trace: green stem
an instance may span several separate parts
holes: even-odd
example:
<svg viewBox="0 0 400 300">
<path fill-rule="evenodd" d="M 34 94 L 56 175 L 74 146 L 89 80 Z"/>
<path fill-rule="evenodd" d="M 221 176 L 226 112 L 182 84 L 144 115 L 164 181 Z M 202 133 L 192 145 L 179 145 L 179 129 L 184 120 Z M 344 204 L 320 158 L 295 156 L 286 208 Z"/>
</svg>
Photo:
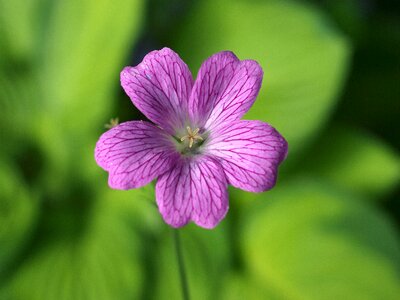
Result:
<svg viewBox="0 0 400 300">
<path fill-rule="evenodd" d="M 190 300 L 189 293 L 188 283 L 187 279 L 183 257 L 181 242 L 180 238 L 179 231 L 178 229 L 173 229 L 173 232 L 175 247 L 177 257 L 179 272 L 181 284 L 182 294 L 184 300 Z"/>
</svg>

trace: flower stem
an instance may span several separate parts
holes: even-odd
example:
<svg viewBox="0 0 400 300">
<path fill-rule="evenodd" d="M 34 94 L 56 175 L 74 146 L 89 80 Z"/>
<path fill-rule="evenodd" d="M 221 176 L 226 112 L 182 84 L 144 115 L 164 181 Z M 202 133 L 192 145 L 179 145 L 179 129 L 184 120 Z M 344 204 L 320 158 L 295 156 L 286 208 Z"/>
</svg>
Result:
<svg viewBox="0 0 400 300">
<path fill-rule="evenodd" d="M 178 229 L 173 229 L 173 234 L 178 264 L 180 279 L 181 283 L 182 295 L 184 300 L 188 300 L 190 299 L 189 295 L 189 291 L 187 278 L 185 270 L 185 266 L 184 263 L 182 250 L 181 241 Z"/>
</svg>

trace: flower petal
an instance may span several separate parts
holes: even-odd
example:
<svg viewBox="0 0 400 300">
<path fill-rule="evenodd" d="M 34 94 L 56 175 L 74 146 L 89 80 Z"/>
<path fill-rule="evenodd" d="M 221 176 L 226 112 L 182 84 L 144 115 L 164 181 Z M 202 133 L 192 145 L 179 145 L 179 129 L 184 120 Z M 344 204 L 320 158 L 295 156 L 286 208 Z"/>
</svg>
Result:
<svg viewBox="0 0 400 300">
<path fill-rule="evenodd" d="M 96 145 L 95 152 L 95 159 L 99 166 L 109 172 L 109 184 L 111 188 L 124 190 L 141 187 L 149 183 L 156 177 L 172 168 L 173 164 L 178 160 L 180 154 L 175 151 L 173 143 L 169 138 L 166 133 L 159 128 L 149 122 L 137 121 L 129 121 L 121 124 L 104 133 L 100 138 Z"/>
<path fill-rule="evenodd" d="M 175 134 L 175 128 L 183 128 L 184 124 L 188 117 L 187 106 L 193 84 L 192 76 L 188 67 L 175 52 L 168 48 L 164 48 L 158 51 L 153 51 L 146 55 L 141 63 L 135 67 L 125 67 L 121 73 L 121 85 L 134 104 L 148 119 L 162 127 L 171 134 Z"/>
<path fill-rule="evenodd" d="M 204 156 L 200 157 L 183 158 L 171 171 L 160 176 L 156 185 L 156 198 L 159 209 L 166 223 L 174 227 L 180 227 L 186 225 L 191 219 L 199 226 L 210 229 L 215 227 L 226 215 L 228 208 L 228 198 L 226 177 L 220 164 L 214 159 L 209 157 Z"/>
<path fill-rule="evenodd" d="M 189 113 L 193 124 L 199 127 L 203 126 L 209 117 L 214 105 L 218 100 L 222 91 L 225 89 L 230 79 L 233 75 L 239 61 L 239 60 L 231 51 L 224 51 L 215 54 L 208 58 L 201 66 L 196 79 L 189 102 Z"/>
<path fill-rule="evenodd" d="M 218 128 L 211 134 L 209 142 L 206 147 L 207 154 L 218 157 L 227 177 L 229 184 L 241 189 L 252 192 L 261 192 L 270 189 L 275 185 L 277 177 L 278 166 L 286 158 L 288 145 L 286 141 L 273 127 L 266 123 L 259 121 L 235 121 Z"/>
<path fill-rule="evenodd" d="M 260 89 L 263 75 L 262 68 L 256 61 L 250 60 L 245 60 L 241 61 L 231 52 L 225 51 L 216 54 L 207 59 L 200 68 L 189 102 L 189 112 L 192 122 L 199 127 L 205 126 L 208 130 L 228 121 L 239 120 L 249 109 L 253 104 Z"/>
</svg>

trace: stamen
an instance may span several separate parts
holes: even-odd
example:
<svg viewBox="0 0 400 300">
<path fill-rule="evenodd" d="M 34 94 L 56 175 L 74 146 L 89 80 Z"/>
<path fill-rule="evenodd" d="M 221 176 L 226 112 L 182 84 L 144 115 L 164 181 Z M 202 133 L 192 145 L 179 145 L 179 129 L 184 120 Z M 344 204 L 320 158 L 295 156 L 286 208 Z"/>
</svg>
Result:
<svg viewBox="0 0 400 300">
<path fill-rule="evenodd" d="M 189 145 L 188 143 L 189 148 L 192 148 L 194 143 L 196 140 L 203 141 L 203 138 L 198 134 L 200 130 L 200 128 L 195 128 L 197 129 L 193 130 L 188 126 L 186 128 L 188 133 L 189 134 L 184 136 L 180 139 L 182 142 L 189 139 Z"/>
<path fill-rule="evenodd" d="M 114 128 L 115 127 L 119 124 L 119 120 L 117 116 L 116 118 L 111 118 L 109 122 L 110 123 L 105 124 L 104 127 L 108 129 Z"/>
<path fill-rule="evenodd" d="M 196 128 L 192 133 L 193 136 L 196 136 L 198 133 L 200 129 L 201 128 Z"/>
</svg>

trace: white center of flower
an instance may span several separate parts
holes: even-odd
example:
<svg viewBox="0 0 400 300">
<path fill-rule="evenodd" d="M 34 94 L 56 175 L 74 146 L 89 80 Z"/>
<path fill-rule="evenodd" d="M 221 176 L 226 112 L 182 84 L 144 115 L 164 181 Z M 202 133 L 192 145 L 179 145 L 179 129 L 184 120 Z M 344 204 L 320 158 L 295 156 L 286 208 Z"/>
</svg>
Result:
<svg viewBox="0 0 400 300">
<path fill-rule="evenodd" d="M 199 141 L 203 141 L 203 140 L 202 136 L 198 134 L 200 130 L 201 129 L 197 128 L 194 130 L 193 130 L 188 126 L 186 127 L 188 134 L 184 136 L 180 139 L 183 143 L 183 141 L 188 140 L 189 144 L 189 148 L 193 148 L 192 147 L 194 143 L 194 142 Z"/>
</svg>

